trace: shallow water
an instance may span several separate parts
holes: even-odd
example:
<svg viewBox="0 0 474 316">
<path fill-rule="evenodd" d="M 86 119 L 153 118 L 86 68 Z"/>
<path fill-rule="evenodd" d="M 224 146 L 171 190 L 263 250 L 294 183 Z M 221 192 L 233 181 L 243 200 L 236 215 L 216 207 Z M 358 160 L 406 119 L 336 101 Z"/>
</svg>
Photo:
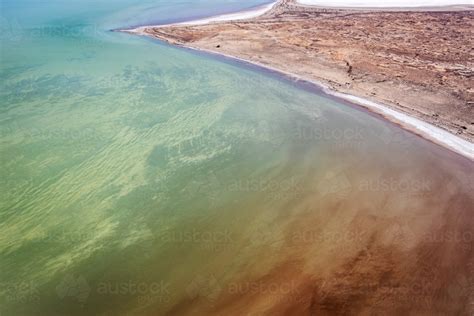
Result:
<svg viewBox="0 0 474 316">
<path fill-rule="evenodd" d="M 472 199 L 473 163 L 361 110 L 299 88 L 285 80 L 145 39 L 107 30 L 144 23 L 165 23 L 255 6 L 262 1 L 205 1 L 153 1 L 137 4 L 133 1 L 84 1 L 39 3 L 31 1 L 2 1 L 2 19 L 0 133 L 1 140 L 0 261 L 0 312 L 4 315 L 94 315 L 186 313 L 206 313 L 233 304 L 223 304 L 229 296 L 238 305 L 230 313 L 242 314 L 242 306 L 268 313 L 269 307 L 260 301 L 249 303 L 247 296 L 287 295 L 280 286 L 300 287 L 300 276 L 325 274 L 367 242 L 378 228 L 390 232 L 385 246 L 408 252 L 439 216 L 455 206 L 457 212 L 464 212 Z M 288 264 L 292 267 L 289 274 L 274 272 Z M 276 291 L 268 291 L 270 285 L 278 285 Z"/>
</svg>

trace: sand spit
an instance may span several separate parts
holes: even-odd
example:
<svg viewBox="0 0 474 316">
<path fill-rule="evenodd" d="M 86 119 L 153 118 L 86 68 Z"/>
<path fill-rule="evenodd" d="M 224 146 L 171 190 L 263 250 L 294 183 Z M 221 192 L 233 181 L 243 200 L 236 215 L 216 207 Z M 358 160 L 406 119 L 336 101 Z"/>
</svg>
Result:
<svg viewBox="0 0 474 316">
<path fill-rule="evenodd" d="M 245 61 L 320 85 L 329 93 L 365 107 L 437 143 L 474 160 L 474 94 L 472 90 L 474 69 L 469 48 L 473 37 L 474 21 L 472 11 L 422 12 L 386 12 L 335 10 L 302 7 L 289 0 L 283 0 L 275 4 L 269 4 L 254 10 L 170 26 L 144 26 L 127 32 L 154 37 L 172 44 L 219 54 Z M 248 17 L 261 14 L 259 18 L 248 19 Z"/>
</svg>

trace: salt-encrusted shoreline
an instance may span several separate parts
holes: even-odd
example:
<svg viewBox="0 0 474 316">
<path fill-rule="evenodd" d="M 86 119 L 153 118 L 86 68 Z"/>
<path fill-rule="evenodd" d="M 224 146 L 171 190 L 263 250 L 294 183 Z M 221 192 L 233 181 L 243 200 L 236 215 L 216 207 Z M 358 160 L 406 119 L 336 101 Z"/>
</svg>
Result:
<svg viewBox="0 0 474 316">
<path fill-rule="evenodd" d="M 200 19 L 169 24 L 155 25 L 149 25 L 138 27 L 133 29 L 125 30 L 118 30 L 121 31 L 125 31 L 131 33 L 139 33 L 143 32 L 147 28 L 152 28 L 172 26 L 181 25 L 201 25 L 215 22 L 219 22 L 237 20 L 249 19 L 258 17 L 273 9 L 272 8 L 279 2 L 277 1 L 271 3 L 255 7 L 251 9 L 246 10 L 233 13 L 224 14 Z"/>
<path fill-rule="evenodd" d="M 474 161 L 474 145 L 470 142 L 431 124 L 415 117 L 403 113 L 381 103 L 373 101 L 353 95 L 340 92 L 334 87 L 330 87 L 323 83 L 307 78 L 302 77 L 287 71 L 262 64 L 258 62 L 223 53 L 218 51 L 194 47 L 187 45 L 174 43 L 147 32 L 147 29 L 155 28 L 159 26 L 144 26 L 130 30 L 123 30 L 126 32 L 145 36 L 149 36 L 169 42 L 173 44 L 194 50 L 222 56 L 261 67 L 294 79 L 301 80 L 312 84 L 320 88 L 327 94 L 345 100 L 363 107 L 373 112 L 381 115 L 388 120 L 398 124 L 407 130 L 411 131 L 431 141 L 456 152 Z M 238 13 L 222 15 L 199 20 L 173 24 L 174 25 L 199 25 L 223 21 L 254 18 L 263 14 L 271 10 L 280 1 L 249 11 L 245 11 Z"/>
</svg>

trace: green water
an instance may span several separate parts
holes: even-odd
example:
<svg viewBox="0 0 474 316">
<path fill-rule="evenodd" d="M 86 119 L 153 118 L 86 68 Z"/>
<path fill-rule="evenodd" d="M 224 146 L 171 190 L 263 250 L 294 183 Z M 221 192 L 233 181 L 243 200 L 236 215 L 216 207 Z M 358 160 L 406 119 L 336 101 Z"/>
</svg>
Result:
<svg viewBox="0 0 474 316">
<path fill-rule="evenodd" d="M 284 220 L 298 213 L 298 202 L 319 195 L 341 192 L 341 180 L 334 187 L 321 185 L 321 181 L 348 170 L 410 170 L 427 161 L 440 165 L 452 155 L 439 153 L 439 148 L 365 113 L 254 71 L 194 54 L 145 39 L 107 31 L 118 26 L 181 19 L 253 6 L 257 1 L 238 3 L 230 1 L 132 2 L 55 1 L 46 3 L 2 0 L 0 153 L 1 161 L 0 178 L 0 315 L 77 315 L 160 314 L 202 289 L 211 275 L 221 284 L 246 270 L 261 271 L 278 260 L 269 254 L 282 245 Z M 211 300 L 218 296 L 209 290 L 205 297 Z"/>
</svg>

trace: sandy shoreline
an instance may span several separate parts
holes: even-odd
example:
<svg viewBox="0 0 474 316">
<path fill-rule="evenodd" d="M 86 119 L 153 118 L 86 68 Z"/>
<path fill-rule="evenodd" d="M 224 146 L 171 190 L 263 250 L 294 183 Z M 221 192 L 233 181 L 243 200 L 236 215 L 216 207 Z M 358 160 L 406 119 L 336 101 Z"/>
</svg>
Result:
<svg viewBox="0 0 474 316">
<path fill-rule="evenodd" d="M 474 147 L 471 143 L 448 132 L 442 129 L 425 122 L 418 119 L 396 111 L 388 107 L 378 103 L 355 96 L 338 92 L 320 82 L 315 81 L 300 77 L 294 74 L 256 62 L 209 50 L 196 48 L 188 46 L 183 46 L 184 48 L 205 53 L 212 55 L 218 55 L 241 62 L 253 65 L 270 70 L 281 75 L 291 79 L 302 81 L 309 83 L 320 89 L 329 96 L 333 96 L 337 98 L 365 108 L 372 112 L 380 115 L 388 121 L 395 123 L 405 129 L 437 144 L 438 144 L 474 161 Z M 140 35 L 145 36 L 149 36 L 145 33 Z"/>
<path fill-rule="evenodd" d="M 131 30 L 124 30 L 125 32 L 157 38 L 171 44 L 188 48 L 212 54 L 220 55 L 268 69 L 288 77 L 307 82 L 321 88 L 325 93 L 361 106 L 381 115 L 385 118 L 400 125 L 404 128 L 440 145 L 452 150 L 474 161 L 474 145 L 470 142 L 464 139 L 430 123 L 397 110 L 380 102 L 348 93 L 324 82 L 288 71 L 284 69 L 239 56 L 220 51 L 216 49 L 208 49 L 180 42 L 152 32 L 153 26 L 144 26 Z M 172 26 L 187 26 L 211 24 L 214 22 L 223 22 L 229 19 L 233 20 L 254 18 L 275 9 L 275 5 L 288 1 L 280 1 L 278 2 L 259 7 L 254 10 L 208 18 L 196 21 L 185 22 L 185 24 L 178 24 Z"/>
<path fill-rule="evenodd" d="M 147 28 L 156 27 L 154 28 L 160 27 L 194 25 L 202 25 L 217 22 L 232 21 L 237 20 L 250 19 L 258 17 L 273 9 L 273 7 L 279 2 L 277 1 L 271 3 L 259 6 L 246 10 L 233 13 L 218 15 L 200 19 L 181 22 L 169 24 L 153 25 L 147 25 L 131 29 L 117 30 L 119 31 L 123 31 L 131 33 L 141 33 Z"/>
</svg>

